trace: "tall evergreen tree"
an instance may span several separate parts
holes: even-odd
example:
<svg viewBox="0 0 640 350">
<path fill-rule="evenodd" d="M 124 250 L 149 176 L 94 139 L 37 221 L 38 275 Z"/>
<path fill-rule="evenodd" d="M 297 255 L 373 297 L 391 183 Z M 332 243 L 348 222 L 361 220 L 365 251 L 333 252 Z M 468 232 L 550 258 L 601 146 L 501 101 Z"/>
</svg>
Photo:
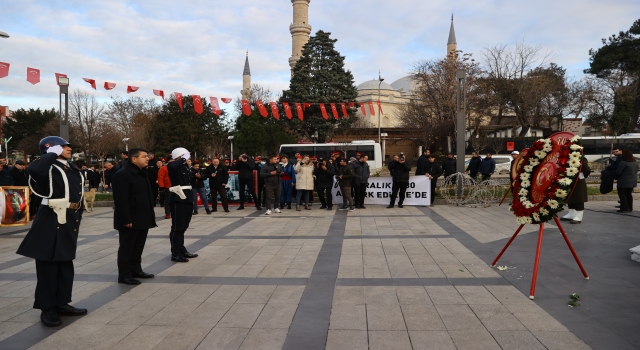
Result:
<svg viewBox="0 0 640 350">
<path fill-rule="evenodd" d="M 328 104 L 326 104 L 330 120 L 323 119 L 318 103 L 350 102 L 355 100 L 357 96 L 357 91 L 352 73 L 344 68 L 344 57 L 334 48 L 337 40 L 330 37 L 331 33 L 320 30 L 314 36 L 310 37 L 309 42 L 304 46 L 301 57 L 294 68 L 289 90 L 284 90 L 280 102 L 310 102 L 315 104 L 304 111 L 304 122 L 296 119 L 291 121 L 291 129 L 295 130 L 309 140 L 317 132 L 318 138 L 321 142 L 332 137 L 335 128 L 349 127 L 352 122 L 353 118 L 343 119 L 341 109 L 339 121 L 334 119 Z M 350 117 L 355 114 L 356 109 L 348 109 Z"/>
<path fill-rule="evenodd" d="M 12 137 L 9 148 L 16 148 L 24 151 L 31 155 L 39 155 L 39 151 L 38 144 L 39 140 L 46 136 L 44 132 L 51 132 L 51 126 L 59 120 L 58 114 L 54 109 L 48 110 L 32 109 L 26 110 L 21 108 L 13 112 L 12 118 L 7 118 L 6 122 L 2 125 L 2 137 L 7 138 Z M 55 134 L 57 136 L 59 132 L 59 127 Z"/>
<path fill-rule="evenodd" d="M 271 112 L 267 118 L 262 117 L 256 107 L 252 112 L 251 116 L 240 115 L 236 120 L 234 145 L 237 147 L 238 151 L 253 155 L 272 155 L 278 152 L 280 145 L 284 143 L 291 143 L 295 142 L 295 138 L 290 134 L 286 132 L 283 126 L 283 121 L 278 121 L 271 116 Z"/>
</svg>

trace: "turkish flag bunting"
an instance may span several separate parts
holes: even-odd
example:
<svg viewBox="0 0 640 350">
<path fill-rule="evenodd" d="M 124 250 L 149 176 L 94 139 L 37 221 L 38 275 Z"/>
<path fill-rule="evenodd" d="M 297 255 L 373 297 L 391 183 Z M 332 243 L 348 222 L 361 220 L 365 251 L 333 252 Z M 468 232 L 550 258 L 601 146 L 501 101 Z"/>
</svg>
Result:
<svg viewBox="0 0 640 350">
<path fill-rule="evenodd" d="M 4 78 L 4 77 L 8 76 L 10 65 L 9 63 L 1 62 L 0 63 L 0 78 Z"/>
<path fill-rule="evenodd" d="M 362 114 L 364 115 L 362 116 L 366 116 L 366 111 L 365 107 L 364 102 L 359 102 Z"/>
<path fill-rule="evenodd" d="M 252 112 L 250 105 L 248 101 L 243 99 L 244 100 L 241 100 L 243 114 L 247 115 L 245 116 L 250 116 Z"/>
<path fill-rule="evenodd" d="M 372 116 L 375 115 L 375 111 L 374 108 L 373 103 L 372 101 L 368 101 L 369 109 L 370 113 Z"/>
<path fill-rule="evenodd" d="M 65 77 L 66 79 L 67 75 L 65 74 L 59 73 L 55 73 L 56 80 L 56 84 L 59 85 L 58 80 L 59 77 Z"/>
<path fill-rule="evenodd" d="M 270 102 L 270 106 L 271 108 L 272 114 L 276 120 L 279 120 L 280 118 L 277 104 L 274 102 Z"/>
<path fill-rule="evenodd" d="M 286 117 L 290 120 L 291 120 L 293 116 L 292 117 L 292 112 L 290 107 L 288 103 L 287 102 L 283 102 L 283 107 L 285 111 Z"/>
<path fill-rule="evenodd" d="M 303 103 L 303 110 L 306 110 L 307 108 L 312 106 L 312 103 Z"/>
<path fill-rule="evenodd" d="M 177 102 L 181 111 L 183 111 L 183 97 L 182 93 L 175 92 L 174 94 Z"/>
<path fill-rule="evenodd" d="M 350 102 L 348 103 L 349 107 L 350 108 L 354 108 L 355 104 L 355 102 Z"/>
<path fill-rule="evenodd" d="M 113 90 L 111 89 L 115 88 L 116 84 L 114 83 L 105 82 L 104 85 L 105 90 Z"/>
<path fill-rule="evenodd" d="M 339 118 L 339 116 L 335 103 L 330 103 L 330 107 L 332 111 L 332 113 L 334 117 L 334 119 L 338 120 Z"/>
<path fill-rule="evenodd" d="M 322 117 L 326 120 L 328 120 L 328 116 L 326 108 L 324 104 L 325 103 L 319 103 L 320 108 L 322 113 Z"/>
<path fill-rule="evenodd" d="M 344 118 L 348 118 L 348 114 L 345 103 L 341 103 L 341 107 L 343 114 Z"/>
<path fill-rule="evenodd" d="M 217 97 L 210 97 L 212 111 L 215 115 L 219 116 L 221 113 L 221 109 L 220 109 Z"/>
<path fill-rule="evenodd" d="M 230 103 L 232 100 L 232 98 L 221 98 L 222 102 L 224 102 L 226 104 Z"/>
<path fill-rule="evenodd" d="M 163 100 L 164 98 L 164 94 L 163 90 L 158 90 L 154 89 L 153 91 L 154 95 L 162 97 Z"/>
<path fill-rule="evenodd" d="M 259 100 L 255 102 L 258 107 L 258 109 L 261 115 L 266 118 L 268 116 L 268 112 L 262 101 Z"/>
<path fill-rule="evenodd" d="M 40 71 L 39 69 L 31 68 L 28 67 L 27 70 L 27 81 L 35 85 L 36 84 L 40 82 Z"/>
<path fill-rule="evenodd" d="M 96 83 L 94 79 L 84 78 L 83 79 L 84 81 L 90 84 L 93 89 L 96 90 Z"/>
<path fill-rule="evenodd" d="M 198 114 L 202 114 L 204 110 L 203 111 L 203 106 L 201 97 L 198 95 L 193 95 L 192 97 L 194 108 L 194 109 Z"/>
<path fill-rule="evenodd" d="M 140 88 L 138 87 L 132 86 L 128 86 L 127 89 L 127 93 L 135 92 Z"/>
<path fill-rule="evenodd" d="M 379 100 L 377 100 L 378 110 L 379 108 L 380 113 L 384 113 L 381 106 L 381 101 Z"/>
<path fill-rule="evenodd" d="M 303 109 L 301 104 L 299 103 L 295 103 L 295 105 L 297 112 L 298 119 L 302 121 L 304 120 Z"/>
</svg>

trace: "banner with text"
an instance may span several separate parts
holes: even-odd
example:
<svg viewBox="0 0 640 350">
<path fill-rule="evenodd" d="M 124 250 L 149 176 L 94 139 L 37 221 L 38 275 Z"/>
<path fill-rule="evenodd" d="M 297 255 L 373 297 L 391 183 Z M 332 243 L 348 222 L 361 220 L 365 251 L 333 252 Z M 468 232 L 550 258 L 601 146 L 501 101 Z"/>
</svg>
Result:
<svg viewBox="0 0 640 350">
<path fill-rule="evenodd" d="M 410 178 L 408 187 L 406 191 L 406 197 L 402 205 L 425 206 L 431 205 L 431 190 L 430 179 L 425 176 L 412 177 Z M 389 205 L 392 192 L 392 177 L 371 177 L 367 186 L 367 190 L 365 200 L 365 204 Z M 339 205 L 343 199 L 340 188 L 336 179 L 332 191 L 333 203 Z"/>
</svg>

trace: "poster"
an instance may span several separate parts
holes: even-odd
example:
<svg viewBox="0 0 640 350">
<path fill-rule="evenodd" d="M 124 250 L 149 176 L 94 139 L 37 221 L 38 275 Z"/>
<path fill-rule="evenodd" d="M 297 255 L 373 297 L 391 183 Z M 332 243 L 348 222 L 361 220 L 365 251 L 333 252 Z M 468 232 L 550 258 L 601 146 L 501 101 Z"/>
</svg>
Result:
<svg viewBox="0 0 640 350">
<path fill-rule="evenodd" d="M 409 186 L 406 191 L 406 197 L 402 205 L 421 206 L 428 206 L 431 202 L 431 190 L 430 179 L 425 176 L 411 176 L 409 182 Z M 370 177 L 365 198 L 365 205 L 369 204 L 384 205 L 389 205 L 392 192 L 392 177 Z M 336 180 L 332 189 L 333 201 L 334 204 L 342 203 L 343 198 L 337 180 Z"/>
<path fill-rule="evenodd" d="M 0 208 L 2 211 L 1 226 L 19 226 L 27 224 L 29 221 L 29 187 L 11 186 L 4 186 L 0 192 L 2 198 L 2 202 Z"/>
<path fill-rule="evenodd" d="M 226 186 L 226 190 L 227 200 L 230 206 L 239 205 L 240 201 L 240 188 L 238 175 L 238 171 L 228 171 L 229 175 L 229 180 Z M 211 193 L 209 185 L 209 181 L 208 179 L 204 181 L 207 199 L 210 206 L 213 202 L 211 198 Z M 245 203 L 252 203 L 249 194 L 248 188 L 245 185 Z M 258 184 L 257 177 L 258 176 L 257 171 L 254 170 L 254 189 L 257 193 Z M 220 197 L 217 193 L 217 202 L 220 206 L 222 205 Z M 201 205 L 202 204 L 200 199 L 198 195 L 198 204 Z"/>
</svg>

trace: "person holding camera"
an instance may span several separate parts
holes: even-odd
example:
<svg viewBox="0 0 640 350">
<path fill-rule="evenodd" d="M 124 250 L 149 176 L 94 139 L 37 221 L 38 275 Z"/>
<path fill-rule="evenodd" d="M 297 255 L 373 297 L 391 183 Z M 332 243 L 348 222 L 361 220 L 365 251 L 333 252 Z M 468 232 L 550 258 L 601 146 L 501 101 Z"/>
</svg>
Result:
<svg viewBox="0 0 640 350">
<path fill-rule="evenodd" d="M 310 159 L 309 155 L 304 155 L 302 159 L 298 159 L 298 161 L 294 167 L 296 175 L 296 210 L 299 211 L 301 210 L 300 205 L 301 200 L 303 195 L 304 197 L 305 204 L 304 206 L 305 210 L 311 210 L 309 203 L 309 194 L 313 191 L 314 181 L 314 166 Z"/>
<path fill-rule="evenodd" d="M 280 199 L 280 178 L 283 174 L 283 170 L 278 161 L 278 156 L 274 155 L 269 158 L 269 163 L 262 166 L 259 176 L 265 179 L 265 189 L 266 195 L 265 199 L 266 209 L 266 215 L 270 215 L 272 213 L 271 209 L 272 205 L 272 198 L 274 203 Z M 276 214 L 281 212 L 278 206 L 274 204 L 274 210 Z"/>
<path fill-rule="evenodd" d="M 217 212 L 217 195 L 220 195 L 223 208 L 225 212 L 229 212 L 226 190 L 226 185 L 229 179 L 229 176 L 227 168 L 221 164 L 220 159 L 216 158 L 211 162 L 213 163 L 206 168 L 206 175 L 209 179 L 209 184 L 212 201 L 212 211 Z"/>
<path fill-rule="evenodd" d="M 343 207 L 339 210 L 344 210 L 355 211 L 354 207 L 353 198 L 351 194 L 352 186 L 352 181 L 355 176 L 353 168 L 350 164 L 348 164 L 346 158 L 340 158 L 340 164 L 341 166 L 336 176 L 339 181 L 339 184 L 343 199 Z"/>
<path fill-rule="evenodd" d="M 403 209 L 403 202 L 405 198 L 406 190 L 409 185 L 409 182 L 411 166 L 406 162 L 405 156 L 401 153 L 400 157 L 394 157 L 394 159 L 388 166 L 389 169 L 392 175 L 393 182 L 392 185 L 392 194 L 390 200 L 390 205 L 386 208 L 393 208 L 395 204 L 396 199 L 399 193 L 398 207 Z"/>
<path fill-rule="evenodd" d="M 333 178 L 336 173 L 335 168 L 331 163 L 332 162 L 320 158 L 317 166 L 314 172 L 317 183 L 317 190 L 321 204 L 320 209 L 332 210 L 332 188 L 334 183 Z M 325 198 L 325 193 L 326 195 L 326 201 Z"/>
<path fill-rule="evenodd" d="M 194 200 L 193 205 L 193 215 L 198 215 L 198 209 L 197 198 L 199 194 L 201 199 L 201 200 L 207 214 L 211 214 L 208 203 L 206 195 L 206 190 L 204 186 L 204 180 L 207 179 L 207 175 L 200 168 L 200 164 L 197 160 L 190 169 L 191 173 L 191 182 Z"/>
<path fill-rule="evenodd" d="M 434 201 L 436 185 L 438 177 L 442 175 L 443 171 L 442 169 L 435 160 L 435 155 L 431 154 L 428 157 L 428 163 L 424 169 L 425 173 L 425 176 L 429 177 L 431 185 L 431 205 L 433 205 Z"/>
<path fill-rule="evenodd" d="M 249 192 L 250 200 L 254 202 L 257 210 L 261 209 L 260 203 L 257 201 L 255 192 L 254 181 L 254 176 L 253 172 L 255 168 L 255 164 L 254 160 L 250 158 L 247 154 L 243 154 L 239 156 L 239 161 L 235 165 L 238 172 L 239 185 L 240 201 L 240 205 L 237 210 L 241 210 L 244 209 L 245 195 L 245 188 L 248 188 Z"/>
<path fill-rule="evenodd" d="M 293 189 L 296 183 L 296 173 L 293 164 L 289 163 L 289 158 L 284 154 L 281 158 L 280 164 L 283 168 L 283 174 L 280 178 L 280 209 L 284 209 L 285 204 L 287 207 L 287 209 L 291 209 L 291 205 L 292 199 Z"/>
</svg>

